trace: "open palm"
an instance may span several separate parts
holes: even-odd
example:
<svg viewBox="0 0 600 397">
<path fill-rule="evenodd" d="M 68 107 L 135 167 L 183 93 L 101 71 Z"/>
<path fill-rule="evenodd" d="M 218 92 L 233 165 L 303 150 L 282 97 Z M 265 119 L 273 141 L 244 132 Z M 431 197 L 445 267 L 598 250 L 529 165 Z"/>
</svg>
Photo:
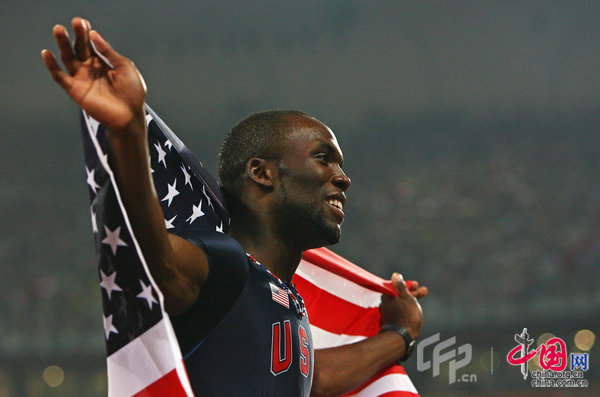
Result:
<svg viewBox="0 0 600 397">
<path fill-rule="evenodd" d="M 112 130 L 117 131 L 125 130 L 134 122 L 143 120 L 144 116 L 143 108 L 146 91 L 145 84 L 142 77 L 132 62 L 119 54 L 95 31 L 91 30 L 89 22 L 80 18 L 74 18 L 72 22 L 75 35 L 75 43 L 71 46 L 66 30 L 62 25 L 55 26 L 53 32 L 59 48 L 61 58 L 68 73 L 64 72 L 58 64 L 53 54 L 47 50 L 42 51 L 42 57 L 46 66 L 53 78 L 68 94 L 77 104 L 97 120 Z M 111 64 L 105 63 L 92 49 L 92 41 L 97 51 Z"/>
</svg>

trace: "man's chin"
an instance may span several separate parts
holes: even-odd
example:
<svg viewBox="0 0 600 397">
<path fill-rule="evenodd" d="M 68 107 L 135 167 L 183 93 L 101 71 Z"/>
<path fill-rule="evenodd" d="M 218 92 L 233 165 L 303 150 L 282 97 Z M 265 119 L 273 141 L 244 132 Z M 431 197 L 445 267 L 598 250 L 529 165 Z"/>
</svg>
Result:
<svg viewBox="0 0 600 397">
<path fill-rule="evenodd" d="M 337 244 L 340 240 L 341 236 L 341 229 L 339 225 L 335 227 L 323 227 L 313 231 L 313 236 L 315 238 L 308 249 L 318 248 Z"/>
<path fill-rule="evenodd" d="M 328 234 L 328 241 L 325 245 L 334 245 L 338 243 L 340 241 L 341 237 L 341 225 L 336 225 L 334 229 L 330 230 Z"/>
</svg>

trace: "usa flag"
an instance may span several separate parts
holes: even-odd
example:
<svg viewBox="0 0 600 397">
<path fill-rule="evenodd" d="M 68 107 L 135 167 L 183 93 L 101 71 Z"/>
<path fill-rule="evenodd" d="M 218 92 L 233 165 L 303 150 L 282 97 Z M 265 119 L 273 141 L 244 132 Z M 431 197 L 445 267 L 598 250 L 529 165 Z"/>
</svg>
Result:
<svg viewBox="0 0 600 397">
<path fill-rule="evenodd" d="M 107 159 L 105 128 L 83 111 L 81 120 L 87 181 L 91 202 L 90 211 L 96 247 L 100 285 L 102 291 L 104 336 L 106 341 L 109 396 L 193 396 L 178 343 L 168 316 L 164 309 L 163 297 L 151 276 L 130 224 Z M 357 267 L 351 267 L 342 257 L 322 255 L 331 252 L 323 248 L 306 252 L 295 281 L 306 301 L 317 348 L 338 345 L 366 338 L 376 333 L 379 326 L 378 301 L 381 293 L 393 293 L 393 289 L 382 280 Z M 162 207 L 166 230 L 177 233 L 191 226 L 227 233 L 229 225 L 229 217 L 217 182 L 151 108 L 146 105 L 151 170 L 155 187 Z M 395 366 L 378 374 L 352 395 L 364 396 L 386 395 L 416 396 L 416 391 L 401 366 Z M 344 309 L 356 303 L 342 293 L 338 284 L 341 279 L 360 286 L 366 282 L 368 287 L 358 291 L 363 295 L 361 302 L 371 302 L 358 307 L 359 317 Z M 331 328 L 320 320 L 324 313 L 338 313 L 338 317 L 350 315 L 343 323 L 348 325 L 348 329 Z M 273 299 L 285 306 L 290 307 L 286 291 L 275 291 L 271 285 Z M 342 296 L 341 300 L 316 298 L 323 294 Z M 364 332 L 357 334 L 357 327 Z M 314 269 L 322 269 L 317 275 Z"/>
<path fill-rule="evenodd" d="M 106 151 L 105 128 L 83 111 L 81 117 L 87 180 L 91 202 L 92 231 L 95 237 L 100 283 L 102 291 L 104 335 L 106 340 L 108 384 L 108 396 L 157 396 L 162 395 L 193 396 L 177 341 L 168 316 L 164 309 L 162 295 L 151 276 L 130 224 L 107 159 Z M 214 183 L 204 181 L 203 167 L 193 159 L 184 160 L 190 153 L 156 115 L 147 107 L 148 140 L 152 173 L 165 216 L 165 227 L 170 230 L 177 231 L 191 224 L 225 232 L 228 224 L 228 217 Z"/>
<path fill-rule="evenodd" d="M 287 291 L 286 291 L 270 282 L 269 284 L 271 289 L 272 299 L 276 302 L 282 305 L 287 308 L 289 308 L 289 297 Z"/>
<path fill-rule="evenodd" d="M 380 327 L 380 313 L 378 308 L 381 301 L 381 294 L 397 295 L 390 281 L 381 279 L 326 248 L 306 251 L 293 279 L 297 289 L 305 300 L 315 349 L 334 347 L 357 342 L 378 334 Z M 367 397 L 377 396 L 394 397 L 419 397 L 418 392 L 403 367 L 397 364 L 378 372 L 362 385 L 344 396 Z M 410 281 L 406 281 L 407 286 L 410 290 Z"/>
</svg>

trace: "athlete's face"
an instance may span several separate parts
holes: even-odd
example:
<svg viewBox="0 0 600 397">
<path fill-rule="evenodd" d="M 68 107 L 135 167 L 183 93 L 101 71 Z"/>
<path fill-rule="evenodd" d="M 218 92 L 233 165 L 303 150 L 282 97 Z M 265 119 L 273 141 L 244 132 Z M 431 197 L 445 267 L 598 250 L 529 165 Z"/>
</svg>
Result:
<svg viewBox="0 0 600 397">
<path fill-rule="evenodd" d="M 279 167 L 278 199 L 276 215 L 289 236 L 296 236 L 312 248 L 319 246 L 338 243 L 341 233 L 341 225 L 344 219 L 343 205 L 346 199 L 344 192 L 349 188 L 351 182 L 342 169 L 343 156 L 335 136 L 329 128 L 317 120 L 299 116 L 290 117 L 295 127 L 285 138 Z"/>
</svg>

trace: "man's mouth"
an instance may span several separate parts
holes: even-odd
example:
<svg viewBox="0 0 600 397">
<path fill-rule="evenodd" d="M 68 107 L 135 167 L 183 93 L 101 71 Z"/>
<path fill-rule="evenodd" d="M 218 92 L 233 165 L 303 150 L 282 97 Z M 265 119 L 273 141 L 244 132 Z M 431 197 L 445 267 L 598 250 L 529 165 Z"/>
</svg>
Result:
<svg viewBox="0 0 600 397">
<path fill-rule="evenodd" d="M 333 206 L 337 208 L 341 211 L 343 211 L 343 205 L 341 201 L 334 199 L 328 199 L 327 202 L 328 203 Z"/>
<path fill-rule="evenodd" d="M 343 211 L 343 202 L 339 200 L 330 198 L 326 200 L 327 203 L 333 211 L 339 217 L 343 220 L 345 216 L 345 215 Z"/>
</svg>

